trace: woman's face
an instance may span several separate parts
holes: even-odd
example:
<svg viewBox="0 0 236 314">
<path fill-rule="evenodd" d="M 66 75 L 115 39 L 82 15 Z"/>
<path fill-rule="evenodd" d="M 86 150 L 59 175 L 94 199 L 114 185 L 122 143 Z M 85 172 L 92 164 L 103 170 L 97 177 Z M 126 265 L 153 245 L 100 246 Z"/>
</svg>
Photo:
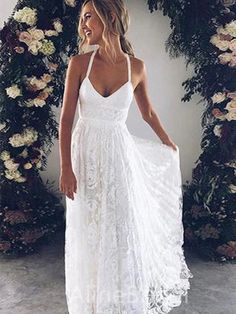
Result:
<svg viewBox="0 0 236 314">
<path fill-rule="evenodd" d="M 87 43 L 90 45 L 100 44 L 99 43 L 101 39 L 103 29 L 103 25 L 99 17 L 96 13 L 92 4 L 90 0 L 83 8 L 81 12 L 81 18 L 80 16 L 81 22 L 81 27 L 83 32 L 86 37 Z"/>
</svg>

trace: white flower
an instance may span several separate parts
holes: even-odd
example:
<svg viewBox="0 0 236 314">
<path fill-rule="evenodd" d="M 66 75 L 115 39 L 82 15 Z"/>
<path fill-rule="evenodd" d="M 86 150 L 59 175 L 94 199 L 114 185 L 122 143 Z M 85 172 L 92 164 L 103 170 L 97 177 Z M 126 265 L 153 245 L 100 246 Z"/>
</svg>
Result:
<svg viewBox="0 0 236 314">
<path fill-rule="evenodd" d="M 219 26 L 216 30 L 218 34 L 228 35 L 228 33 L 223 26 Z"/>
<path fill-rule="evenodd" d="M 29 146 L 34 142 L 36 141 L 38 137 L 38 132 L 34 129 L 29 127 L 25 129 L 23 133 L 24 140 L 26 141 L 26 145 Z"/>
<path fill-rule="evenodd" d="M 46 30 L 45 33 L 45 35 L 49 37 L 54 36 L 58 36 L 58 32 L 54 30 Z"/>
<path fill-rule="evenodd" d="M 40 107 L 44 107 L 42 106 L 46 105 L 46 103 L 44 99 L 38 98 L 34 98 L 36 99 L 30 99 L 26 101 L 25 102 L 26 106 L 29 107 L 34 107 L 32 106 Z"/>
<path fill-rule="evenodd" d="M 228 102 L 225 108 L 229 111 L 236 110 L 236 100 L 230 100 L 232 101 Z"/>
<path fill-rule="evenodd" d="M 18 168 L 20 164 L 19 163 L 15 163 L 13 159 L 9 159 L 5 161 L 4 160 L 4 164 L 7 169 L 12 170 L 17 170 L 17 168 Z"/>
<path fill-rule="evenodd" d="M 63 28 L 63 26 L 60 20 L 61 19 L 56 19 L 55 21 L 54 19 L 53 25 L 55 29 L 58 33 L 62 32 Z"/>
<path fill-rule="evenodd" d="M 41 77 L 44 82 L 48 83 L 52 80 L 52 76 L 49 74 L 45 73 L 45 75 L 44 73 L 42 77 Z"/>
<path fill-rule="evenodd" d="M 230 41 L 229 44 L 229 49 L 232 51 L 236 51 L 236 39 L 234 39 Z"/>
<path fill-rule="evenodd" d="M 36 9 L 32 9 L 28 7 L 25 6 L 24 8 L 19 10 L 14 13 L 13 17 L 15 20 L 19 22 L 23 22 L 31 26 L 35 25 L 37 21 L 37 13 Z"/>
<path fill-rule="evenodd" d="M 35 98 L 33 101 L 34 105 L 37 107 L 42 107 L 46 104 L 45 100 L 39 98 Z"/>
<path fill-rule="evenodd" d="M 19 171 L 20 170 L 13 170 L 7 169 L 6 171 L 5 169 L 5 174 L 6 178 L 11 179 L 9 180 L 13 180 L 19 178 L 21 175 Z"/>
<path fill-rule="evenodd" d="M 28 51 L 34 55 L 38 55 L 38 53 L 42 46 L 43 45 L 41 41 L 32 41 L 29 45 L 28 47 Z"/>
<path fill-rule="evenodd" d="M 20 174 L 19 170 L 11 170 L 7 169 L 6 171 L 5 169 L 5 177 L 10 180 L 13 180 L 17 182 L 25 182 L 26 180 L 26 178 L 21 176 L 21 172 Z"/>
<path fill-rule="evenodd" d="M 221 2 L 225 7 L 229 7 L 235 4 L 235 0 L 221 0 Z"/>
<path fill-rule="evenodd" d="M 215 45 L 216 47 L 222 51 L 225 51 L 229 49 L 230 42 L 226 40 L 220 40 L 222 41 L 218 41 Z"/>
<path fill-rule="evenodd" d="M 10 155 L 9 151 L 4 150 L 4 151 L 1 152 L 0 157 L 1 160 L 5 161 L 10 159 Z"/>
<path fill-rule="evenodd" d="M 222 115 L 215 117 L 218 119 L 222 121 L 226 120 L 226 114 L 222 114 Z"/>
<path fill-rule="evenodd" d="M 65 0 L 65 2 L 68 6 L 75 7 L 76 5 L 76 1 L 74 0 Z"/>
<path fill-rule="evenodd" d="M 232 161 L 224 164 L 231 167 L 236 168 L 236 160 Z"/>
<path fill-rule="evenodd" d="M 21 157 L 26 158 L 28 156 L 28 152 L 26 147 L 19 155 L 19 156 L 23 156 Z"/>
<path fill-rule="evenodd" d="M 53 92 L 53 88 L 51 85 L 50 87 L 46 87 L 43 91 L 50 94 L 51 93 Z"/>
<path fill-rule="evenodd" d="M 236 193 L 236 185 L 232 184 L 231 185 L 230 183 L 229 188 L 232 193 Z"/>
<path fill-rule="evenodd" d="M 215 125 L 214 129 L 213 130 L 214 134 L 219 137 L 221 136 L 221 125 Z"/>
<path fill-rule="evenodd" d="M 42 40 L 45 38 L 44 33 L 41 29 L 36 29 L 38 28 L 34 27 L 30 29 L 28 29 L 28 31 L 21 32 L 19 36 L 19 41 L 24 42 L 28 47 L 28 51 L 34 55 L 37 55 L 39 50 L 42 46 L 42 44 L 41 40 Z"/>
<path fill-rule="evenodd" d="M 33 99 L 29 99 L 26 101 L 23 102 L 26 104 L 26 107 L 33 107 L 34 105 L 34 100 Z"/>
<path fill-rule="evenodd" d="M 211 98 L 214 104 L 215 103 L 219 103 L 223 102 L 226 98 L 226 94 L 221 92 L 218 92 L 214 94 Z"/>
<path fill-rule="evenodd" d="M 39 29 L 36 28 L 36 26 L 30 29 L 28 29 L 29 34 L 32 36 L 32 40 L 35 41 L 39 41 L 45 38 L 43 30 Z"/>
<path fill-rule="evenodd" d="M 235 120 L 236 120 L 236 111 L 234 110 L 230 111 L 225 115 L 225 117 L 228 121 Z"/>
<path fill-rule="evenodd" d="M 212 35 L 210 39 L 210 43 L 212 43 L 214 45 L 220 41 L 221 39 L 220 40 L 220 35 L 219 34 L 215 34 L 213 35 Z"/>
<path fill-rule="evenodd" d="M 15 179 L 16 182 L 21 182 L 19 183 L 24 182 L 26 181 L 26 178 L 21 176 Z"/>
<path fill-rule="evenodd" d="M 225 64 L 231 61 L 232 57 L 232 53 L 229 53 L 225 52 L 227 53 L 223 53 L 219 55 L 218 56 L 218 57 L 220 61 L 220 63 Z"/>
<path fill-rule="evenodd" d="M 31 169 L 32 168 L 32 164 L 29 162 L 25 164 L 24 167 L 26 169 Z"/>
<path fill-rule="evenodd" d="M 37 79 L 34 75 L 34 77 L 29 78 L 29 80 L 28 80 L 30 84 L 31 85 L 37 88 L 37 90 L 41 90 L 45 88 L 47 86 L 47 82 L 43 81 L 45 80 Z"/>
<path fill-rule="evenodd" d="M 25 145 L 24 144 L 24 140 L 20 133 L 16 133 L 11 137 L 9 138 L 9 142 L 13 147 L 17 147 Z"/>
<path fill-rule="evenodd" d="M 13 136 L 9 138 L 9 142 L 13 147 L 17 147 L 24 146 L 24 145 L 29 146 L 38 139 L 38 135 L 37 131 L 30 127 L 28 127 L 21 133 L 23 134 L 17 133 L 13 135 Z"/>
<path fill-rule="evenodd" d="M 229 41 L 223 40 L 221 39 L 219 34 L 215 34 L 211 36 L 210 42 L 215 46 L 220 49 L 220 50 L 225 51 L 229 48 Z"/>
<path fill-rule="evenodd" d="M 236 21 L 234 20 L 231 21 L 231 22 L 225 25 L 225 29 L 228 33 L 230 35 L 234 37 L 236 37 Z"/>
<path fill-rule="evenodd" d="M 19 96 L 22 96 L 21 91 L 17 84 L 13 84 L 12 86 L 5 89 L 8 96 L 12 98 L 15 98 Z"/>
<path fill-rule="evenodd" d="M 0 131 L 4 129 L 6 127 L 6 123 L 4 122 L 2 123 L 0 123 Z"/>
<path fill-rule="evenodd" d="M 42 166 L 41 160 L 38 160 L 40 161 L 36 163 L 36 167 L 39 168 L 43 167 Z"/>
</svg>

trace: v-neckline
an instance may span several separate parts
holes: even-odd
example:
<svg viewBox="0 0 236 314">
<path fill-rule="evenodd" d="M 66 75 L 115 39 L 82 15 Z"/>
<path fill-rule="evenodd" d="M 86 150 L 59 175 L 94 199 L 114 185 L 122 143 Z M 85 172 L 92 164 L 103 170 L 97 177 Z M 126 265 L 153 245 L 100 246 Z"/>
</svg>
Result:
<svg viewBox="0 0 236 314">
<path fill-rule="evenodd" d="M 128 72 L 128 80 L 124 83 L 116 90 L 111 94 L 108 96 L 104 96 L 97 91 L 97 90 L 92 83 L 89 77 L 89 76 L 91 72 L 92 67 L 94 59 L 95 56 L 98 49 L 96 49 L 93 56 L 91 65 L 89 71 L 88 75 L 84 78 L 88 80 L 92 88 L 101 98 L 106 99 L 110 98 L 111 97 L 119 91 L 125 86 L 129 83 L 131 83 L 132 84 L 130 75 L 130 71 L 129 69 L 130 65 L 127 63 L 131 60 L 128 60 L 129 57 L 127 53 L 125 53 L 126 57 L 127 66 Z M 133 89 L 133 84 L 132 87 Z"/>
<path fill-rule="evenodd" d="M 92 88 L 98 95 L 99 96 L 103 98 L 103 99 L 107 99 L 111 97 L 119 91 L 125 86 L 129 83 L 131 84 L 133 83 L 129 80 L 127 81 L 123 84 L 118 89 L 108 96 L 104 96 L 99 93 L 94 87 L 88 76 L 84 79 L 87 79 L 89 83 Z"/>
</svg>

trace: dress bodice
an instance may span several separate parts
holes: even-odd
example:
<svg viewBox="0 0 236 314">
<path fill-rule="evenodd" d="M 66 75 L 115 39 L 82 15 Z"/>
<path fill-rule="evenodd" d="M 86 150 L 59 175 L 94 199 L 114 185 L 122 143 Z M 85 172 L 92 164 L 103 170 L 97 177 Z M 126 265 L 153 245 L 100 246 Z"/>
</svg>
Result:
<svg viewBox="0 0 236 314">
<path fill-rule="evenodd" d="M 125 123 L 128 115 L 128 111 L 133 98 L 133 86 L 131 80 L 131 67 L 129 55 L 125 53 L 127 60 L 128 76 L 128 80 L 121 86 L 117 89 L 110 95 L 106 97 L 100 94 L 95 88 L 90 81 L 89 76 L 91 70 L 94 57 L 96 53 L 97 49 L 95 49 L 91 55 L 90 58 L 85 78 L 84 79 L 81 84 L 79 92 L 79 114 L 80 118 L 102 120 L 103 123 L 108 122 L 110 123 L 115 122 Z"/>
</svg>

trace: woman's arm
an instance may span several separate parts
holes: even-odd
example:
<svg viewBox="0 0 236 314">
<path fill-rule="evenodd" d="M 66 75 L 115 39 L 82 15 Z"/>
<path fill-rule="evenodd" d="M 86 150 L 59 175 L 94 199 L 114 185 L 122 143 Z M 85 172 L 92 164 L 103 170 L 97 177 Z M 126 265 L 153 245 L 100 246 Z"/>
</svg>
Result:
<svg viewBox="0 0 236 314">
<path fill-rule="evenodd" d="M 71 158 L 71 132 L 73 124 L 76 107 L 78 99 L 79 85 L 80 78 L 78 60 L 81 56 L 72 56 L 69 61 L 69 62 L 66 74 L 65 85 L 63 97 L 63 103 L 60 117 L 59 130 L 59 136 L 60 158 L 60 166 L 62 172 L 67 171 L 72 169 Z"/>
</svg>

